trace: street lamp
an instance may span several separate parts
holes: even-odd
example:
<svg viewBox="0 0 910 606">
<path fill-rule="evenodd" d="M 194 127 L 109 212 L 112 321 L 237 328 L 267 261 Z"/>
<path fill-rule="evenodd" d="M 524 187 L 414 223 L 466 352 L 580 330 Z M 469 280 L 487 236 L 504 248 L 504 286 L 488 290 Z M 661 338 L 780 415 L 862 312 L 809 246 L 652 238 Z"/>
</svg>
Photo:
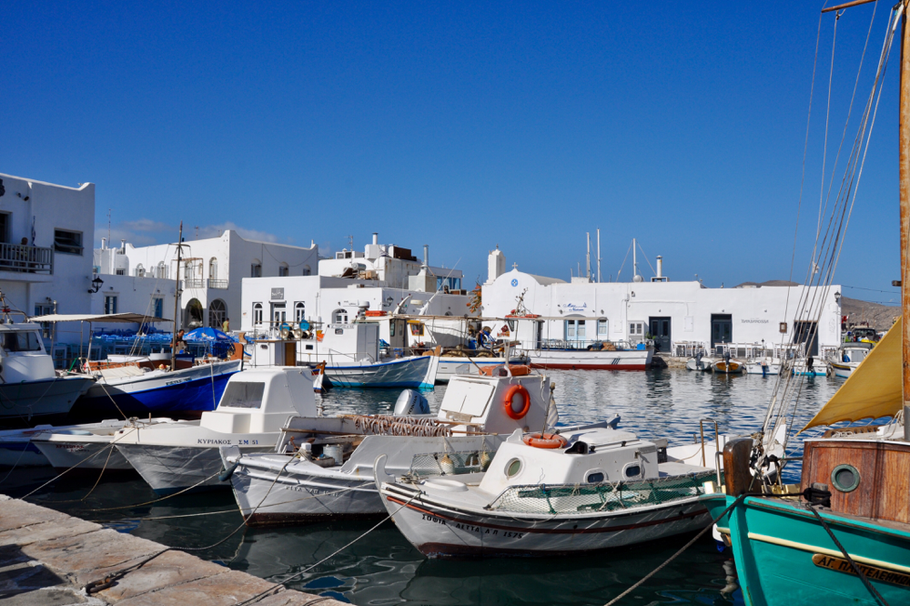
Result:
<svg viewBox="0 0 910 606">
<path fill-rule="evenodd" d="M 99 291 L 103 284 L 103 280 L 97 275 L 91 282 L 92 286 L 92 289 L 89 289 L 88 292 L 93 294 Z"/>
</svg>

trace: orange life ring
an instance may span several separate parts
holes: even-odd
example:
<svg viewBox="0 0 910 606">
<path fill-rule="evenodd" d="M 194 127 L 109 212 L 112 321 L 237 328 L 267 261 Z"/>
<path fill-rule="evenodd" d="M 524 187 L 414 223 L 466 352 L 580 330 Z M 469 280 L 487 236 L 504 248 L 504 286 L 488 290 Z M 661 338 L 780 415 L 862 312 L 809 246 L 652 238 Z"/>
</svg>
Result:
<svg viewBox="0 0 910 606">
<path fill-rule="evenodd" d="M 515 420 L 520 420 L 527 414 L 531 406 L 530 399 L 530 394 L 526 388 L 519 384 L 515 384 L 508 389 L 503 399 L 503 404 L 506 414 L 511 418 Z M 520 410 L 516 410 L 513 404 L 516 395 L 520 396 L 523 400 L 522 406 Z"/>
<path fill-rule="evenodd" d="M 562 448 L 568 443 L 567 439 L 558 434 L 550 434 L 532 433 L 530 434 L 525 434 L 522 439 L 525 444 L 536 448 L 551 449 Z"/>
</svg>

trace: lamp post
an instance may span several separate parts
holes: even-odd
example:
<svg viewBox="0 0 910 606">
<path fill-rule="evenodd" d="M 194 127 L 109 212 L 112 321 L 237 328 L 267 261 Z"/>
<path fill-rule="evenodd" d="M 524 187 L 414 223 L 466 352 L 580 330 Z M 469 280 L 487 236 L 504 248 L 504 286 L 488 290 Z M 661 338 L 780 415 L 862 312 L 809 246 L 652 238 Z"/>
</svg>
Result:
<svg viewBox="0 0 910 606">
<path fill-rule="evenodd" d="M 91 282 L 92 288 L 87 291 L 93 294 L 99 291 L 103 284 L 103 280 L 99 276 L 95 276 Z"/>
</svg>

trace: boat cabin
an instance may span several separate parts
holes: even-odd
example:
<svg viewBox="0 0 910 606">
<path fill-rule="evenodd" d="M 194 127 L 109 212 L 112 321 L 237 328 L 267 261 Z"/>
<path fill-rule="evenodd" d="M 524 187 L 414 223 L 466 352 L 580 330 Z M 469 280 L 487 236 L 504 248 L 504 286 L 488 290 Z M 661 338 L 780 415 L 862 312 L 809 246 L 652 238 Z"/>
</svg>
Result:
<svg viewBox="0 0 910 606">
<path fill-rule="evenodd" d="M 216 410 L 202 412 L 201 427 L 224 433 L 262 433 L 279 431 L 290 415 L 316 416 L 316 407 L 309 368 L 298 369 L 282 367 L 253 369 L 233 374 L 230 378 Z"/>
</svg>

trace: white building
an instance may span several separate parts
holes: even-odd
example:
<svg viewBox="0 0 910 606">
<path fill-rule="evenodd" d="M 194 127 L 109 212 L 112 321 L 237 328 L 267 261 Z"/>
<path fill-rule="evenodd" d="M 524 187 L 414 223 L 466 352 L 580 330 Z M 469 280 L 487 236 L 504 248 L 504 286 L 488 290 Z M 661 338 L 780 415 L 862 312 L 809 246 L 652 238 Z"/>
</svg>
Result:
<svg viewBox="0 0 910 606">
<path fill-rule="evenodd" d="M 179 274 L 179 327 L 190 329 L 202 326 L 221 328 L 227 318 L 232 329 L 241 325 L 242 279 L 246 277 L 281 276 L 310 276 L 319 264 L 317 246 L 303 247 L 247 240 L 232 230 L 226 230 L 218 237 L 183 242 Z M 101 248 L 94 251 L 95 270 L 103 280 L 101 291 L 93 304 L 93 313 L 112 313 L 129 311 L 170 318 L 174 315 L 174 295 L 177 290 L 177 243 L 138 247 L 121 240 L 120 247 L 112 248 L 103 238 Z"/>
<path fill-rule="evenodd" d="M 415 334 L 409 334 L 409 343 L 415 344 L 425 340 L 445 345 L 455 345 L 463 341 L 465 330 L 464 316 L 469 313 L 468 304 L 470 297 L 461 287 L 463 276 L 461 271 L 428 265 L 428 248 L 424 246 L 424 261 L 418 261 L 411 251 L 399 246 L 378 244 L 378 234 L 373 234 L 372 243 L 365 246 L 364 252 L 342 250 L 334 258 L 320 260 L 316 276 L 244 278 L 240 331 L 263 333 L 284 323 L 292 325 L 305 321 L 311 324 L 346 324 L 360 314 L 378 319 L 394 312 L 424 316 L 423 329 L 414 326 Z M 379 337 L 390 343 L 389 322 L 382 322 Z M 418 330 L 432 330 L 434 335 L 422 334 Z"/>
<path fill-rule="evenodd" d="M 84 183 L 74 187 L 61 186 L 0 173 L 0 288 L 11 307 L 32 316 L 50 313 L 88 313 L 91 305 L 92 256 L 91 249 L 94 236 L 95 184 Z M 65 342 L 79 342 L 79 333 L 68 335 L 63 331 L 58 333 L 58 340 Z"/>
<path fill-rule="evenodd" d="M 660 257 L 658 261 L 658 275 L 648 281 L 598 283 L 577 277 L 571 283 L 532 275 L 515 269 L 505 273 L 501 250 L 491 253 L 490 268 L 496 268 L 482 288 L 482 316 L 502 318 L 515 312 L 520 298 L 524 312 L 537 315 L 533 331 L 526 328 L 515 336 L 526 346 L 545 341 L 571 341 L 580 343 L 602 341 L 637 343 L 650 334 L 661 352 L 676 352 L 679 344 L 698 343 L 711 347 L 718 343 L 763 343 L 768 346 L 780 343 L 807 342 L 807 352 L 817 355 L 821 349 L 837 346 L 841 340 L 840 287 L 768 286 L 746 286 L 734 288 L 706 288 L 699 282 L 671 282 L 661 274 Z M 798 311 L 805 300 L 814 301 L 815 312 Z M 493 323 L 495 335 L 505 330 L 506 321 Z M 808 343 L 808 336 L 816 327 L 818 336 Z"/>
</svg>

